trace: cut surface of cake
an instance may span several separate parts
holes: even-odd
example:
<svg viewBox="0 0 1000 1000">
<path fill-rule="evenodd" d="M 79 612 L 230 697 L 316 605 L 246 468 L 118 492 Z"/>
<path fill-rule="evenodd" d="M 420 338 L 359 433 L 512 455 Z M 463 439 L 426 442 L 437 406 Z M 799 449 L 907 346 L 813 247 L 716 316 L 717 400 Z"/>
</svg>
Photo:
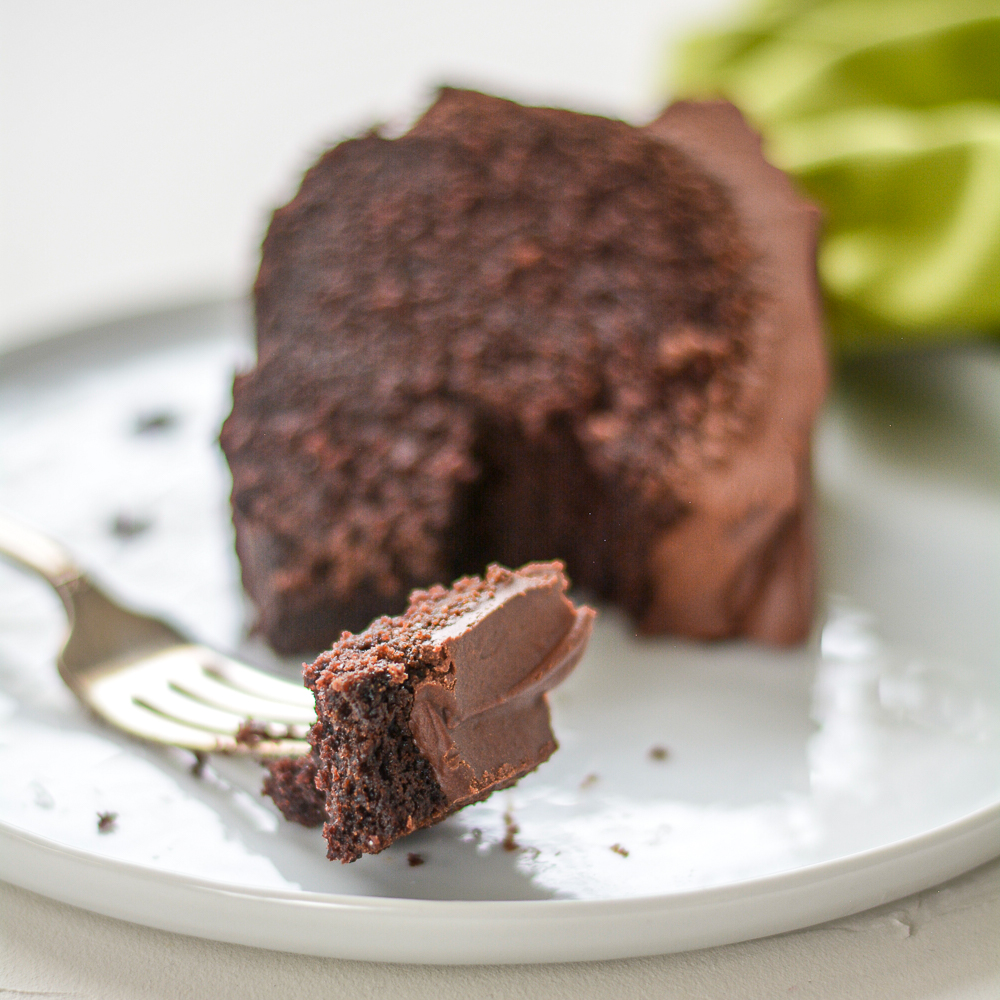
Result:
<svg viewBox="0 0 1000 1000">
<path fill-rule="evenodd" d="M 233 409 L 220 437 L 233 473 L 232 504 L 244 584 L 256 606 L 260 631 L 280 651 L 316 650 L 381 614 L 401 611 L 409 589 L 502 563 L 563 559 L 576 586 L 625 608 L 641 630 L 713 638 L 745 635 L 775 644 L 800 641 L 809 630 L 813 601 L 810 434 L 827 379 L 815 274 L 817 213 L 761 155 L 759 140 L 730 104 L 677 104 L 647 128 L 563 110 L 530 107 L 468 91 L 446 90 L 407 134 L 393 140 L 371 133 L 335 146 L 306 174 L 296 199 L 273 215 L 255 288 L 258 364 L 235 380 Z"/>
<path fill-rule="evenodd" d="M 411 594 L 408 611 L 398 618 L 381 617 L 358 635 L 347 633 L 304 671 L 305 682 L 315 695 L 318 721 L 310 733 L 311 756 L 273 761 L 264 787 L 287 818 L 311 827 L 323 822 L 329 858 L 346 862 L 381 851 L 401 836 L 437 822 L 458 809 L 510 785 L 548 759 L 557 746 L 550 727 L 546 692 L 562 681 L 577 664 L 590 637 L 595 612 L 585 607 L 576 608 L 565 595 L 567 583 L 561 563 L 534 563 L 513 572 L 493 564 L 483 578 L 463 577 L 449 589 L 439 586 Z"/>
</svg>

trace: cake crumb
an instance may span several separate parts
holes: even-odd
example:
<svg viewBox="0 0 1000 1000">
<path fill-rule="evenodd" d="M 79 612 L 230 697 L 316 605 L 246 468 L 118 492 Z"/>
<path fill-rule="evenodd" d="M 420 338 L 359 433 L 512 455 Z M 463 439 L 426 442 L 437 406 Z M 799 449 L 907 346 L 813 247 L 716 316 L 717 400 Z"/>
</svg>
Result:
<svg viewBox="0 0 1000 1000">
<path fill-rule="evenodd" d="M 588 773 L 581 781 L 579 786 L 581 790 L 592 786 L 600 780 L 598 774 L 594 773 Z"/>
<path fill-rule="evenodd" d="M 116 828 L 116 822 L 119 815 L 114 812 L 106 811 L 97 813 L 97 831 L 100 833 L 108 833 L 113 832 Z"/>
<path fill-rule="evenodd" d="M 254 747 L 269 736 L 267 728 L 264 724 L 248 718 L 240 727 L 235 735 L 235 739 L 238 744 L 242 744 L 248 747 Z"/>
<path fill-rule="evenodd" d="M 655 745 L 649 750 L 648 754 L 649 758 L 658 762 L 667 760 L 669 756 L 669 751 L 663 745 Z"/>
<path fill-rule="evenodd" d="M 124 540 L 129 540 L 149 530 L 152 526 L 152 521 L 147 518 L 143 518 L 124 513 L 119 513 L 113 519 L 110 526 L 110 531 L 114 536 Z"/>
<path fill-rule="evenodd" d="M 140 414 L 134 421 L 134 434 L 141 435 L 160 432 L 172 429 L 178 422 L 177 415 L 167 410 L 161 410 Z"/>
<path fill-rule="evenodd" d="M 505 851 L 512 852 L 518 850 L 520 846 L 515 838 L 520 831 L 519 826 L 514 822 L 512 813 L 506 812 L 503 817 L 505 825 L 505 835 L 501 843 L 501 845 Z"/>
<path fill-rule="evenodd" d="M 407 862 L 410 867 L 417 867 L 422 865 L 426 862 L 424 858 L 421 854 L 414 852 L 409 852 L 407 855 Z"/>
<path fill-rule="evenodd" d="M 614 852 L 618 854 L 623 857 L 629 857 L 629 851 L 620 844 L 616 843 L 609 848 Z"/>
</svg>

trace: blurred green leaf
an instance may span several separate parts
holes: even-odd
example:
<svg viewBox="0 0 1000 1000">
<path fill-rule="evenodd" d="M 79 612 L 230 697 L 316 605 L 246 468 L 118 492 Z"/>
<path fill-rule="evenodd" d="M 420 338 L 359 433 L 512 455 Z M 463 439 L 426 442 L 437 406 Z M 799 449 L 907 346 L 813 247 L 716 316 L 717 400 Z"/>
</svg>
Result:
<svg viewBox="0 0 1000 1000">
<path fill-rule="evenodd" d="M 774 0 L 756 6 L 729 28 L 696 36 L 684 44 L 675 63 L 674 93 L 679 96 L 725 96 L 738 105 L 763 133 L 769 158 L 792 174 L 826 212 L 825 236 L 818 261 L 836 343 L 845 348 L 885 346 L 1000 331 L 1000 0 Z"/>
</svg>

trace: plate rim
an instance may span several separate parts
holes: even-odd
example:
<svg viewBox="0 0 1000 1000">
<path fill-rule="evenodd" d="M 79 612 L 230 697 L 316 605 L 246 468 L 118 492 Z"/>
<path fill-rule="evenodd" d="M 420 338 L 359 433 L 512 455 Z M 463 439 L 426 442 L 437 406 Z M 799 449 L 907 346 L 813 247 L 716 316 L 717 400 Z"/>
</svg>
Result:
<svg viewBox="0 0 1000 1000">
<path fill-rule="evenodd" d="M 946 881 L 996 857 L 1000 846 L 1000 805 L 999 801 L 944 825 L 908 838 L 846 856 L 718 886 L 639 897 L 593 900 L 436 900 L 312 892 L 223 882 L 107 857 L 66 845 L 0 820 L 0 877 L 15 885 L 97 913 L 159 929 L 237 944 L 343 959 L 431 964 L 519 964 L 628 958 L 718 946 L 801 929 L 882 905 Z M 286 933 L 276 935 L 242 919 L 247 905 L 265 917 L 321 917 L 320 935 L 298 941 Z M 45 878 L 55 867 L 97 873 L 81 885 Z M 172 915 L 162 909 L 164 902 L 175 904 L 179 901 L 208 903 L 197 917 Z M 417 917 L 429 933 L 436 927 L 453 934 L 422 933 L 418 940 L 401 932 Z M 791 912 L 767 912 L 766 901 L 789 896 L 795 904 Z M 927 853 L 951 852 L 950 862 L 942 867 L 921 864 Z M 819 884 L 839 884 L 838 892 L 809 902 Z M 153 890 L 139 899 L 120 891 L 120 883 Z M 534 934 L 541 923 L 557 937 L 540 945 Z M 96 881 L 108 890 L 97 899 L 84 894 Z M 599 936 L 580 934 L 583 923 L 599 929 Z M 894 878 L 871 877 L 880 870 L 891 869 Z M 755 910 L 757 915 L 748 934 L 745 919 Z M 302 919 L 292 921 L 295 932 L 302 933 Z M 684 916 L 686 927 L 678 927 L 672 919 Z"/>
</svg>

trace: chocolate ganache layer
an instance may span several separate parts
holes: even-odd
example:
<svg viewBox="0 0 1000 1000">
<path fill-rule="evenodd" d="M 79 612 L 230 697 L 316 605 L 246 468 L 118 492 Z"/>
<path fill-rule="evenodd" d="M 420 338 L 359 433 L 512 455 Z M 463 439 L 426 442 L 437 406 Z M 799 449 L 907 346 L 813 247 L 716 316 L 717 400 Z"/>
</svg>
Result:
<svg viewBox="0 0 1000 1000">
<path fill-rule="evenodd" d="M 595 613 L 587 607 L 576 608 L 565 596 L 567 581 L 560 563 L 535 564 L 513 571 L 491 565 L 484 578 L 462 578 L 449 589 L 439 586 L 412 594 L 408 611 L 398 618 L 382 617 L 358 635 L 346 634 L 304 671 L 306 683 L 315 694 L 319 720 L 310 733 L 311 757 L 274 762 L 265 788 L 288 818 L 311 826 L 323 822 L 329 858 L 347 861 L 382 850 L 399 837 L 443 819 L 452 812 L 514 782 L 546 760 L 556 748 L 545 693 L 565 678 L 579 661 L 590 637 Z"/>
</svg>

